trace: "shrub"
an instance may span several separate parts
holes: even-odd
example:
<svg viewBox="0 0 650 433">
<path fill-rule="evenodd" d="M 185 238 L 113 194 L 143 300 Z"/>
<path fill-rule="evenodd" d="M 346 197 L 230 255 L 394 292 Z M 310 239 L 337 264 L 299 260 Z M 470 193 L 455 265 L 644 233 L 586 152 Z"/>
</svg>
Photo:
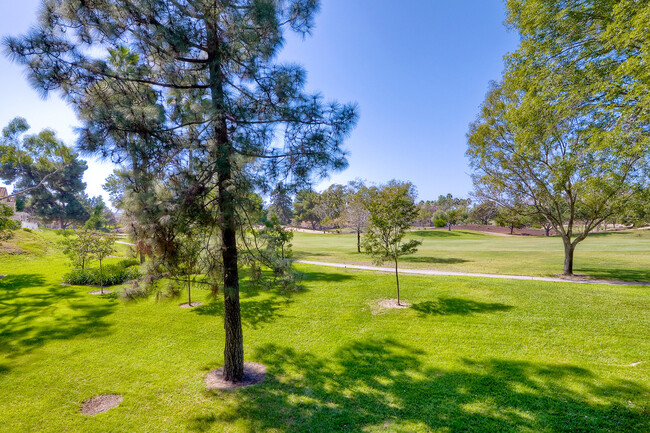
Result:
<svg viewBox="0 0 650 433">
<path fill-rule="evenodd" d="M 22 229 L 24 231 L 30 233 L 32 233 L 32 229 L 26 227 Z"/>
<path fill-rule="evenodd" d="M 434 220 L 434 225 L 436 228 L 440 228 L 445 227 L 447 223 L 444 219 L 440 218 Z"/>
<path fill-rule="evenodd" d="M 103 287 L 125 283 L 124 282 L 138 278 L 140 274 L 139 266 L 121 266 L 119 264 L 130 261 L 125 260 L 117 264 L 105 265 L 103 271 Z M 102 282 L 99 268 L 89 268 L 87 269 L 76 269 L 64 275 L 64 282 L 68 284 L 77 285 L 84 285 L 99 286 Z"/>
</svg>

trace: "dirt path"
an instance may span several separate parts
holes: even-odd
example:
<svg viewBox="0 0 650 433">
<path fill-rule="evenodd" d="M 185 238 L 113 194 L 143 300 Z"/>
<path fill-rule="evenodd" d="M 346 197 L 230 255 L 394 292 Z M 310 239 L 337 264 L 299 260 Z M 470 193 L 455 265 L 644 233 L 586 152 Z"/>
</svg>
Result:
<svg viewBox="0 0 650 433">
<path fill-rule="evenodd" d="M 403 274 L 426 275 L 476 277 L 485 278 L 536 281 L 571 283 L 590 284 L 621 285 L 648 286 L 650 282 L 630 282 L 615 280 L 590 279 L 576 277 L 572 278 L 542 277 L 530 276 L 489 274 L 479 273 L 453 272 L 433 270 L 413 269 L 399 269 L 399 273 Z M 379 272 L 387 272 L 394 273 L 395 269 L 393 268 L 335 263 L 301 260 L 294 260 L 298 263 L 341 268 L 365 270 Z"/>
</svg>

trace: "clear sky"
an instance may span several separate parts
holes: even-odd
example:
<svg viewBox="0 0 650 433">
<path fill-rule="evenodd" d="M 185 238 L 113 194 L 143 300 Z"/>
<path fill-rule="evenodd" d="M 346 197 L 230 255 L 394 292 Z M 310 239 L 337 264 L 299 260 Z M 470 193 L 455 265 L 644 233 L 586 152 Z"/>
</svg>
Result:
<svg viewBox="0 0 650 433">
<path fill-rule="evenodd" d="M 302 64 L 308 72 L 308 90 L 321 92 L 327 99 L 358 103 L 360 113 L 360 122 L 345 145 L 350 153 L 348 169 L 333 175 L 318 187 L 323 188 L 334 182 L 344 183 L 356 177 L 380 184 L 391 179 L 410 180 L 417 186 L 420 199 L 434 199 L 441 194 L 451 193 L 457 196 L 466 196 L 472 189 L 465 152 L 467 127 L 476 116 L 490 80 L 499 80 L 503 67 L 503 55 L 516 49 L 519 35 L 504 28 L 505 10 L 502 0 L 321 0 L 321 10 L 312 36 L 307 38 L 289 37 L 281 59 Z M 45 101 L 26 83 L 23 70 L 4 57 L 0 57 L 0 127 L 4 127 L 15 116 L 25 117 L 35 133 L 46 127 L 54 129 L 64 141 L 73 145 L 76 139 L 73 128 L 77 122 L 71 109 L 54 94 Z M 25 33 L 35 22 L 40 0 L 0 1 L 0 36 Z M 113 167 L 90 160 L 85 178 L 90 196 L 103 193 L 101 186 Z"/>
</svg>

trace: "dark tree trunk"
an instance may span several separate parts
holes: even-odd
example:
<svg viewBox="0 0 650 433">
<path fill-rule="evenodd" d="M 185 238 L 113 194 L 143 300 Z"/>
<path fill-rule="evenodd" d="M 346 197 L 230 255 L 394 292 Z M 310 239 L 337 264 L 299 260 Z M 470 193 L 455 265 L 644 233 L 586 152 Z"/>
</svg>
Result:
<svg viewBox="0 0 650 433">
<path fill-rule="evenodd" d="M 145 255 L 141 250 L 139 253 L 140 261 L 140 263 L 141 265 L 145 263 L 146 259 Z"/>
<path fill-rule="evenodd" d="M 564 275 L 573 275 L 573 261 L 575 246 L 569 241 L 565 240 L 564 244 L 565 248 L 564 272 Z"/>
<path fill-rule="evenodd" d="M 208 57 L 211 61 L 209 67 L 211 99 L 212 105 L 219 119 L 215 122 L 214 137 L 216 142 L 218 171 L 217 181 L 218 185 L 218 201 L 220 217 L 222 248 L 223 272 L 225 346 L 224 351 L 224 380 L 236 382 L 243 378 L 244 372 L 243 337 L 239 297 L 238 254 L 236 238 L 237 228 L 235 197 L 232 182 L 232 147 L 229 141 L 226 118 L 225 97 L 223 87 L 223 79 L 220 68 L 221 49 L 217 26 L 213 23 L 208 21 Z"/>
<path fill-rule="evenodd" d="M 192 306 L 191 299 L 191 280 L 188 276 L 188 306 L 190 307 Z"/>
<path fill-rule="evenodd" d="M 103 289 L 103 271 L 102 260 L 99 260 L 100 268 L 100 290 L 102 295 L 104 294 Z"/>
<path fill-rule="evenodd" d="M 545 227 L 544 226 L 545 232 L 545 236 L 548 237 L 550 236 L 550 233 L 551 227 L 547 227 L 549 226 Z"/>
<path fill-rule="evenodd" d="M 396 255 L 395 260 L 395 274 L 396 278 L 397 298 L 397 305 L 400 305 L 400 290 L 399 285 L 398 266 L 398 259 Z"/>
<path fill-rule="evenodd" d="M 361 230 L 357 229 L 357 252 L 360 253 L 361 253 L 360 240 L 360 238 Z"/>
<path fill-rule="evenodd" d="M 510 235 L 513 235 L 514 231 L 514 225 L 510 225 Z"/>
<path fill-rule="evenodd" d="M 451 231 L 451 223 L 448 223 L 448 231 Z"/>
</svg>

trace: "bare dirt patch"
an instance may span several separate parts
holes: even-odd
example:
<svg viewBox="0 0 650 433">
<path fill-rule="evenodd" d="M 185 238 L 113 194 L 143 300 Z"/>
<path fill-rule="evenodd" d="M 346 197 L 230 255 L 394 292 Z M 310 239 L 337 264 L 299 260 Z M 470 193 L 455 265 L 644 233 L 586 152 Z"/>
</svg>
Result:
<svg viewBox="0 0 650 433">
<path fill-rule="evenodd" d="M 182 308 L 191 308 L 203 305 L 203 303 L 201 302 L 192 302 L 191 304 L 189 303 L 180 304 L 179 306 Z"/>
<path fill-rule="evenodd" d="M 401 300 L 399 304 L 398 305 L 397 299 L 386 299 L 388 300 L 383 300 L 379 302 L 379 305 L 384 308 L 389 308 L 402 309 L 410 307 L 411 304 L 402 300 Z"/>
<path fill-rule="evenodd" d="M 266 373 L 266 366 L 260 363 L 246 362 L 244 364 L 244 376 L 242 380 L 238 382 L 232 382 L 224 380 L 223 371 L 223 367 L 211 371 L 206 375 L 205 380 L 206 388 L 209 390 L 219 389 L 220 390 L 229 390 L 254 385 L 260 383 L 264 380 Z"/>
<path fill-rule="evenodd" d="M 104 394 L 97 396 L 93 397 L 85 401 L 84 402 L 80 411 L 82 414 L 89 415 L 93 415 L 104 412 L 116 407 L 121 403 L 123 399 L 123 395 L 113 394 Z"/>
<path fill-rule="evenodd" d="M 105 290 L 104 289 L 103 294 L 101 290 L 95 290 L 97 291 L 92 291 L 88 293 L 91 295 L 104 295 L 113 293 L 113 291 L 111 290 Z"/>
</svg>

